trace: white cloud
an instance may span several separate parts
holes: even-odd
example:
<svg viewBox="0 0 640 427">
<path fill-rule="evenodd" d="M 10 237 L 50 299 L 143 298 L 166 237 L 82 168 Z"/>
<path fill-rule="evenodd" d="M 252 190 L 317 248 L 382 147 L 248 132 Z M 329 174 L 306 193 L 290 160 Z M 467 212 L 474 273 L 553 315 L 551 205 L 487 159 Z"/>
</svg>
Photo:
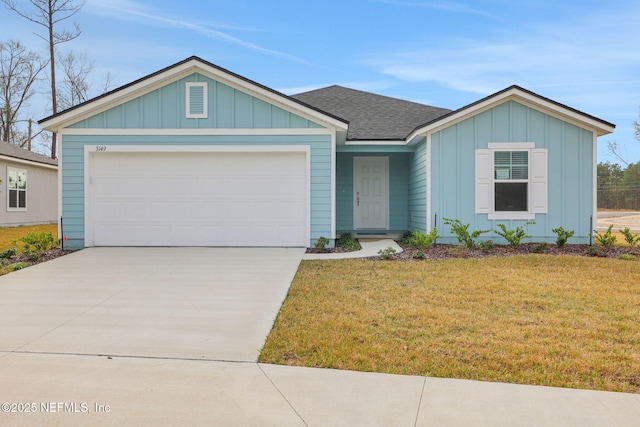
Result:
<svg viewBox="0 0 640 427">
<path fill-rule="evenodd" d="M 246 41 L 232 36 L 209 25 L 199 22 L 178 17 L 169 17 L 160 12 L 152 10 L 147 7 L 130 0 L 111 0 L 107 1 L 97 0 L 93 0 L 87 3 L 87 11 L 96 15 L 109 16 L 117 19 L 130 21 L 134 20 L 139 23 L 142 22 L 148 25 L 154 25 L 172 28 L 182 29 L 194 32 L 206 37 L 214 39 L 255 51 L 297 62 L 305 62 L 300 58 L 289 54 L 266 48 L 257 44 Z M 225 25 L 216 25 L 217 28 L 232 29 L 239 29 L 236 27 Z"/>
</svg>

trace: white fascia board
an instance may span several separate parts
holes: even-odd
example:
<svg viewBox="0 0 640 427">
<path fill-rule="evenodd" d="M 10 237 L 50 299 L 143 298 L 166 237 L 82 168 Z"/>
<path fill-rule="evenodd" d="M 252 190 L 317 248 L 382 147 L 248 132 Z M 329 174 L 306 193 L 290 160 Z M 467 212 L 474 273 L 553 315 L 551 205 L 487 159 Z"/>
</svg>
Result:
<svg viewBox="0 0 640 427">
<path fill-rule="evenodd" d="M 41 123 L 41 127 L 47 130 L 55 132 L 71 124 L 82 120 L 121 104 L 184 77 L 197 72 L 236 89 L 240 90 L 266 102 L 279 106 L 286 110 L 312 121 L 321 123 L 337 129 L 348 129 L 348 124 L 289 100 L 261 87 L 251 84 L 247 81 L 226 73 L 214 67 L 208 66 L 194 59 L 169 69 L 162 73 L 151 76 L 133 85 L 124 88 L 97 100 Z"/>
<path fill-rule="evenodd" d="M 418 136 L 433 133 L 485 111 L 505 102 L 512 100 L 555 117 L 573 124 L 579 127 L 589 129 L 599 136 L 614 132 L 614 128 L 577 112 L 562 107 L 558 105 L 514 88 L 510 90 L 490 98 L 482 102 L 465 109 L 421 128 L 417 129 L 408 136 L 409 141 Z"/>
<path fill-rule="evenodd" d="M 153 153 L 222 153 L 263 153 L 290 152 L 288 153 L 301 152 L 310 153 L 310 146 L 306 145 L 107 145 L 96 144 L 98 145 L 85 145 L 84 150 L 85 156 L 89 153 L 111 153 L 115 152 L 122 153 L 131 152 L 142 153 L 146 152 Z"/>
<path fill-rule="evenodd" d="M 31 166 L 36 167 L 40 167 L 54 170 L 58 170 L 58 166 L 42 163 L 37 162 L 3 155 L 0 155 L 0 160 L 4 160 L 8 162 L 18 163 L 18 164 Z"/>
<path fill-rule="evenodd" d="M 352 145 L 356 146 L 361 145 L 386 146 L 390 146 L 407 145 L 407 141 L 403 140 L 388 140 L 383 141 L 379 140 L 352 140 L 354 141 L 347 140 L 344 145 Z"/>
<path fill-rule="evenodd" d="M 237 129 L 233 128 L 202 128 L 196 129 L 192 128 L 184 129 L 179 128 L 163 129 L 129 129 L 125 128 L 119 129 L 91 128 L 64 128 L 58 134 L 65 135 L 98 136 L 102 135 L 111 136 L 179 136 L 183 135 L 190 136 L 249 136 L 272 135 L 292 136 L 301 135 L 332 135 L 335 133 L 333 129 L 319 128 L 263 128 L 247 129 L 241 128 Z"/>
</svg>

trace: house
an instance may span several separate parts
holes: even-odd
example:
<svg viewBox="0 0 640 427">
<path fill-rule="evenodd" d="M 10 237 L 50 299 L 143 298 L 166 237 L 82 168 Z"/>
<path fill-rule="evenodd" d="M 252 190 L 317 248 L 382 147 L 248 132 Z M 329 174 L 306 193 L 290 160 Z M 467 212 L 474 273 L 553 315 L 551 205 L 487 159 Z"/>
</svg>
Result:
<svg viewBox="0 0 640 427">
<path fill-rule="evenodd" d="M 476 229 L 488 229 L 501 222 L 511 228 L 534 221 L 526 227 L 533 240 L 553 240 L 552 229 L 559 226 L 575 231 L 574 242 L 586 241 L 596 209 L 596 138 L 614 131 L 614 125 L 541 96 L 515 85 L 454 111 L 334 86 L 289 97 L 194 56 L 101 96 L 42 120 L 41 126 L 59 135 L 61 178 L 60 198 L 67 247 L 108 246 L 309 246 L 322 236 L 332 239 L 342 230 L 362 234 L 392 234 L 416 229 L 426 233 L 436 225 L 444 241 L 456 241 L 441 218 L 458 219 Z"/>
<path fill-rule="evenodd" d="M 56 160 L 44 156 L 5 142 L 0 142 L 0 227 L 5 227 L 49 223 L 56 223 L 58 219 L 58 168 Z"/>
</svg>

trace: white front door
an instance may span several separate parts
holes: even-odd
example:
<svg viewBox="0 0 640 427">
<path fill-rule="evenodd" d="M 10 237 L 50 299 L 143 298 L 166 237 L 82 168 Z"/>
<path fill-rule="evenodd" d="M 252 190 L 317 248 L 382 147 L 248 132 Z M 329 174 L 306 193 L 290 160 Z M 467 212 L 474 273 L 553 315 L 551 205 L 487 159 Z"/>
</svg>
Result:
<svg viewBox="0 0 640 427">
<path fill-rule="evenodd" d="M 388 204 L 389 196 L 389 157 L 354 157 L 354 229 L 389 229 L 389 208 Z"/>
</svg>

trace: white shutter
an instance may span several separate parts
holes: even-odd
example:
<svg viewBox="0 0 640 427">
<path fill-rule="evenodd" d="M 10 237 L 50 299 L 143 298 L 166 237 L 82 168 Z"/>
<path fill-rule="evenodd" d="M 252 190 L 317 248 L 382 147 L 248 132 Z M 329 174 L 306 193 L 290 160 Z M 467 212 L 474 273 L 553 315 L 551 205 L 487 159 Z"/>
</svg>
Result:
<svg viewBox="0 0 640 427">
<path fill-rule="evenodd" d="M 548 167 L 547 163 L 548 151 L 547 149 L 531 149 L 531 206 L 530 213 L 548 213 Z"/>
<path fill-rule="evenodd" d="M 490 213 L 492 210 L 491 206 L 492 182 L 492 151 L 488 149 L 477 149 L 475 152 L 475 213 Z"/>
</svg>

